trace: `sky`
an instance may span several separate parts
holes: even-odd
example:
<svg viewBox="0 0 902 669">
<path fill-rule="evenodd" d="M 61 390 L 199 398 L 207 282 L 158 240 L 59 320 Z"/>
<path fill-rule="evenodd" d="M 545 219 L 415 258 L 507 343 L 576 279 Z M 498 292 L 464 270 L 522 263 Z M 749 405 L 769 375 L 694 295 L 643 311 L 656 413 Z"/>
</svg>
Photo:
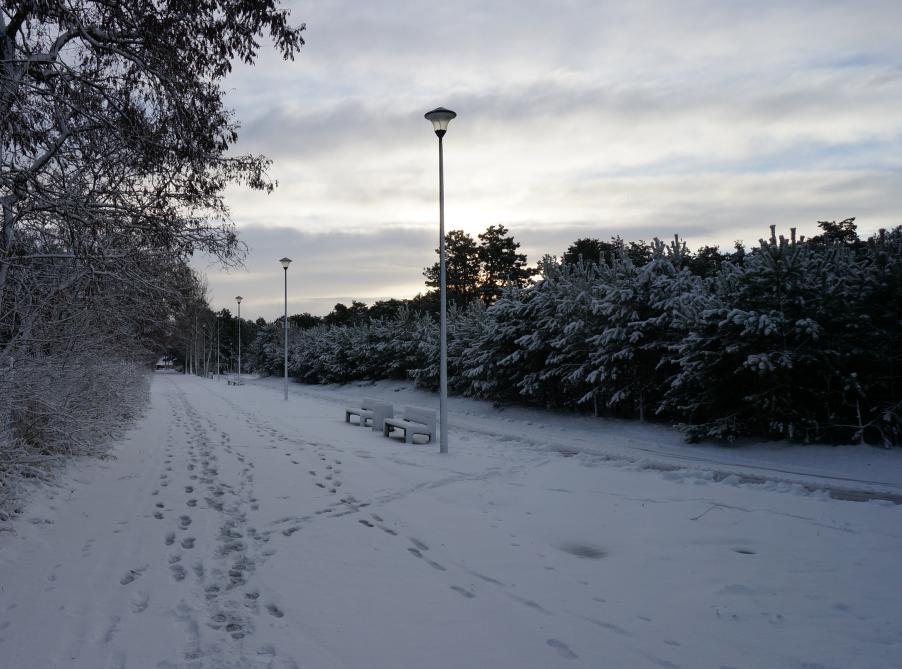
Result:
<svg viewBox="0 0 902 669">
<path fill-rule="evenodd" d="M 533 264 L 545 254 L 560 255 L 578 237 L 641 239 L 683 237 L 692 250 L 706 244 L 756 244 L 772 223 L 783 233 L 816 234 L 818 221 L 855 217 L 862 235 L 902 223 L 902 2 L 748 1 L 457 0 L 451 4 L 408 0 L 307 0 L 286 3 L 294 23 L 306 23 L 306 44 L 293 62 L 264 47 L 254 68 L 239 64 L 226 82 L 227 100 L 241 124 L 236 152 L 268 155 L 279 187 L 270 195 L 230 186 L 226 199 L 249 253 L 244 268 L 226 272 L 199 257 L 194 264 L 207 273 L 212 307 L 235 309 L 234 295 L 243 295 L 242 317 L 274 319 L 283 310 L 283 255 L 294 259 L 288 271 L 288 313 L 326 313 L 338 302 L 410 297 L 424 290 L 422 268 L 435 262 L 438 239 L 438 144 L 424 113 L 440 105 L 458 112 L 445 137 L 446 230 L 461 229 L 475 236 L 491 224 L 505 224 Z"/>
</svg>

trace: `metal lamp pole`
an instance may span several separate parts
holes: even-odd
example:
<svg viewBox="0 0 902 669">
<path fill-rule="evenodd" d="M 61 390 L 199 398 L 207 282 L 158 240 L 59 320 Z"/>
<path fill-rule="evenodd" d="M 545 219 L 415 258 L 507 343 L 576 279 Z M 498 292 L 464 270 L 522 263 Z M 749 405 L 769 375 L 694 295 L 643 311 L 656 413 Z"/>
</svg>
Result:
<svg viewBox="0 0 902 669">
<path fill-rule="evenodd" d="M 284 257 L 280 261 L 284 270 L 284 398 L 287 402 L 288 396 L 288 331 L 287 308 L 287 270 L 289 265 L 292 261 L 290 258 Z"/>
<path fill-rule="evenodd" d="M 206 349 L 206 345 L 207 325 L 203 323 L 202 328 L 202 366 L 205 378 L 207 378 L 208 375 Z"/>
<path fill-rule="evenodd" d="M 440 241 L 439 245 L 440 261 L 440 453 L 448 453 L 447 397 L 447 330 L 446 307 L 446 264 L 444 218 L 443 144 L 443 138 L 446 133 L 449 122 L 456 117 L 456 112 L 440 107 L 425 114 L 425 118 L 431 122 L 439 141 L 439 171 Z"/>
<path fill-rule="evenodd" d="M 241 326 L 240 307 L 242 299 L 242 296 L 236 296 L 236 300 L 238 305 L 238 368 L 237 370 L 238 374 L 237 385 L 240 385 L 241 369 Z"/>
<path fill-rule="evenodd" d="M 221 372 L 220 355 L 221 351 L 220 342 L 220 322 L 221 314 L 217 314 L 217 356 L 216 379 L 218 381 L 220 380 Z"/>
</svg>

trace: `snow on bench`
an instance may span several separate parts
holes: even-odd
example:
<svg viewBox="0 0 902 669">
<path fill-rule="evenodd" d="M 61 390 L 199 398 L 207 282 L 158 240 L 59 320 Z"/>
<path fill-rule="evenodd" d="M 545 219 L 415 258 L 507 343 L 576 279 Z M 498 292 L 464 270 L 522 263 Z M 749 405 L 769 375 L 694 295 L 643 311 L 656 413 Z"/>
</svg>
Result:
<svg viewBox="0 0 902 669">
<path fill-rule="evenodd" d="M 371 398 L 363 398 L 360 403 L 361 407 L 349 407 L 345 409 L 345 418 L 346 422 L 351 423 L 350 419 L 352 415 L 357 415 L 359 419 L 358 425 L 365 426 L 369 420 L 374 431 L 378 430 L 382 430 L 384 419 L 394 416 L 393 405 L 378 401 Z"/>
<path fill-rule="evenodd" d="M 351 423 L 350 417 L 354 415 L 358 416 L 360 426 L 364 426 L 365 424 L 366 417 L 372 417 L 372 411 L 376 401 L 371 398 L 363 398 L 360 402 L 360 407 L 347 407 L 345 410 L 345 421 Z"/>
<path fill-rule="evenodd" d="M 436 428 L 436 416 L 435 411 L 416 407 L 409 406 L 404 409 L 403 417 L 397 418 L 388 418 L 384 420 L 383 433 L 387 438 L 393 429 L 400 429 L 404 431 L 405 443 L 413 443 L 414 434 L 426 435 L 431 443 L 434 439 Z"/>
</svg>

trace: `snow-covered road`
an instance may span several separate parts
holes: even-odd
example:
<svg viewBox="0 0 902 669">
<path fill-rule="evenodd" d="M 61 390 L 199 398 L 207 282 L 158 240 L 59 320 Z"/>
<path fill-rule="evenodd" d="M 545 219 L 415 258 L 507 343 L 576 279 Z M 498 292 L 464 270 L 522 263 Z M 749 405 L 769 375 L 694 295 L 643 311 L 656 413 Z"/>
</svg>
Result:
<svg viewBox="0 0 902 669">
<path fill-rule="evenodd" d="M 393 668 L 529 667 L 891 669 L 902 659 L 902 507 L 880 502 L 857 503 L 760 486 L 718 483 L 703 473 L 660 472 L 597 455 L 564 453 L 503 429 L 462 429 L 451 436 L 451 454 L 442 457 L 432 445 L 407 445 L 345 423 L 339 402 L 325 394 L 295 392 L 286 403 L 277 384 L 233 386 L 197 378 L 161 373 L 154 380 L 147 415 L 105 462 L 87 461 L 71 467 L 63 486 L 38 496 L 10 533 L 0 535 L 0 666 L 5 669 L 86 668 Z"/>
</svg>

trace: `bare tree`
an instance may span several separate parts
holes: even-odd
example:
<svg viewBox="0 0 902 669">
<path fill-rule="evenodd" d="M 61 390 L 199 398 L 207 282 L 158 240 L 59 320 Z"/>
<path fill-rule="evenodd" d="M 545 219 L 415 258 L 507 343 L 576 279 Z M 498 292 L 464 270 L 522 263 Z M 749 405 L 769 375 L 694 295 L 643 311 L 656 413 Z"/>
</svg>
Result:
<svg viewBox="0 0 902 669">
<path fill-rule="evenodd" d="M 0 422 L 15 429 L 0 432 L 0 488 L 12 462 L 27 462 L 33 468 L 37 451 L 51 452 L 65 444 L 88 448 L 127 404 L 116 391 L 140 390 L 131 372 L 185 337 L 186 314 L 203 315 L 207 310 L 202 283 L 186 264 L 194 252 L 203 251 L 226 263 L 239 263 L 244 255 L 222 195 L 230 182 L 271 191 L 266 158 L 229 152 L 237 137 L 237 121 L 224 104 L 223 79 L 236 59 L 250 64 L 256 58 L 259 38 L 266 33 L 285 58 L 292 59 L 302 45 L 303 24 L 293 28 L 275 0 L 7 0 L 0 7 L 0 388 Z"/>
</svg>

